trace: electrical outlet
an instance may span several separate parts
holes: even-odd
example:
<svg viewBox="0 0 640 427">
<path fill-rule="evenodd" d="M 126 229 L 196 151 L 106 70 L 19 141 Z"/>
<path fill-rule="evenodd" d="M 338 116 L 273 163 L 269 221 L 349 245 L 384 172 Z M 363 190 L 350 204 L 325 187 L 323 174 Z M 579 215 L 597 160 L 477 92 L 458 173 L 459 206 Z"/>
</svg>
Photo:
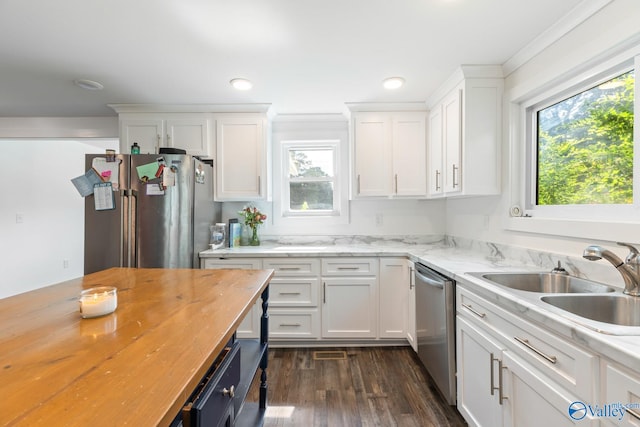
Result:
<svg viewBox="0 0 640 427">
<path fill-rule="evenodd" d="M 69 261 L 68 259 L 64 259 L 63 262 L 63 268 L 65 269 L 69 268 Z"/>
<path fill-rule="evenodd" d="M 384 221 L 383 216 L 383 214 L 379 213 L 377 214 L 376 215 L 376 226 L 378 227 L 383 226 Z"/>
</svg>

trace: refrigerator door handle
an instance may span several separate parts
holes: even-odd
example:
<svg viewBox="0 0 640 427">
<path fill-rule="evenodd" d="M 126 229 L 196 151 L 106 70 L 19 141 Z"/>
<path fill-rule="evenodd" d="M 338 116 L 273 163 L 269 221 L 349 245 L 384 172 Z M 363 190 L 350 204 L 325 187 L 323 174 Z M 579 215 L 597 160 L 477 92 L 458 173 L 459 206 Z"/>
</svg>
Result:
<svg viewBox="0 0 640 427">
<path fill-rule="evenodd" d="M 137 200 L 138 192 L 135 190 L 130 190 L 130 208 L 129 212 L 130 217 L 129 236 L 128 267 L 138 267 L 137 262 Z"/>
<path fill-rule="evenodd" d="M 129 200 L 127 192 L 123 189 L 120 193 L 121 212 L 120 229 L 120 247 L 119 262 L 119 266 L 127 266 L 125 263 L 125 257 L 128 252 L 127 249 L 129 237 L 129 220 L 128 216 L 129 208 Z"/>
</svg>

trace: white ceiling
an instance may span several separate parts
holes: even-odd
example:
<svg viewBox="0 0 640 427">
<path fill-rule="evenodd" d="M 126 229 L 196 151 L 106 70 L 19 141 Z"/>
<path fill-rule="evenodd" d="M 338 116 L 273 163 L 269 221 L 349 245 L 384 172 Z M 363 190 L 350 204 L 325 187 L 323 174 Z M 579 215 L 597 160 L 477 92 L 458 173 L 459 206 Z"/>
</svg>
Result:
<svg viewBox="0 0 640 427">
<path fill-rule="evenodd" d="M 131 0 L 0 0 L 0 116 L 104 116 L 116 114 L 107 104 L 126 103 L 183 104 L 272 103 L 276 113 L 341 113 L 345 102 L 412 102 L 425 100 L 460 64 L 503 64 L 579 4 L 579 0 Z M 388 76 L 404 76 L 406 85 L 393 92 L 382 89 L 381 81 Z M 234 90 L 228 83 L 233 77 L 248 77 L 255 85 L 248 93 Z M 103 83 L 104 91 L 89 91 L 73 86 L 73 79 L 89 79 Z"/>
</svg>

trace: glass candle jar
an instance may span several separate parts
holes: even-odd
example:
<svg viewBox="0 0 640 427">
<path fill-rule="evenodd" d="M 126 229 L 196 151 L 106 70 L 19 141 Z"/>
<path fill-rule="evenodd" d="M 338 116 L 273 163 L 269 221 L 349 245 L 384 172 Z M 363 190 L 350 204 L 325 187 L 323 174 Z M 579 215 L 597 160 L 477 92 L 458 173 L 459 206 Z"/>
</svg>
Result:
<svg viewBox="0 0 640 427">
<path fill-rule="evenodd" d="M 117 307 L 117 291 L 116 287 L 104 286 L 87 289 L 82 291 L 79 299 L 80 311 L 83 318 L 89 318 L 101 316 L 114 312 Z"/>
</svg>

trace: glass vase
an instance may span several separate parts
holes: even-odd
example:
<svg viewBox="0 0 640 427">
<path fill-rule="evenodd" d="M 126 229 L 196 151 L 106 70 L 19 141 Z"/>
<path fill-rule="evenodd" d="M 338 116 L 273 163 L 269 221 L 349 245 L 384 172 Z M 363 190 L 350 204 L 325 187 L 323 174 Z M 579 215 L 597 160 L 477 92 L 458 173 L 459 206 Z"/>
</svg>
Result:
<svg viewBox="0 0 640 427">
<path fill-rule="evenodd" d="M 260 241 L 258 235 L 258 227 L 256 226 L 251 228 L 252 232 L 252 234 L 249 243 L 250 246 L 258 246 L 260 245 Z"/>
</svg>

